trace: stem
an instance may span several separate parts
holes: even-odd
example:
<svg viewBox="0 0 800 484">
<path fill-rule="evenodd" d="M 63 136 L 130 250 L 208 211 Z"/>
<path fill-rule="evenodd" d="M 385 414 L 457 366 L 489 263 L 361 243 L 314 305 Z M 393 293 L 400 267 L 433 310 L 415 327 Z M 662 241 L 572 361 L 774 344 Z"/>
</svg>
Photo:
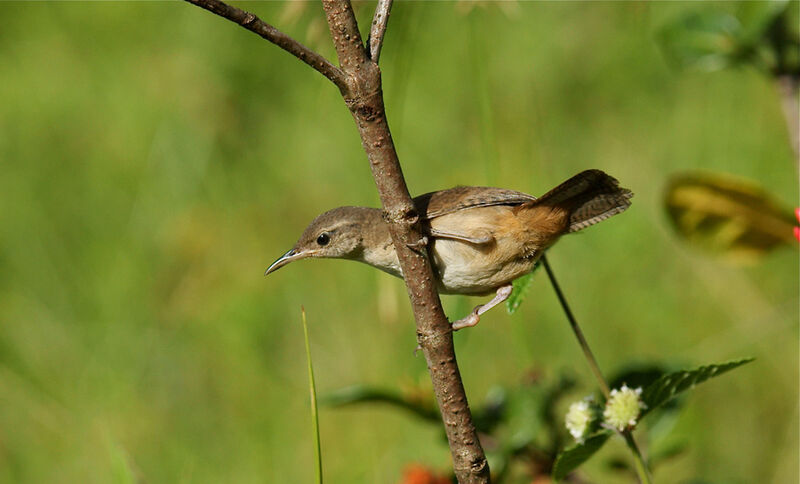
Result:
<svg viewBox="0 0 800 484">
<path fill-rule="evenodd" d="M 545 255 L 543 255 L 541 259 L 553 287 L 561 305 L 567 317 L 571 327 L 588 362 L 590 367 L 596 378 L 607 400 L 610 396 L 610 389 L 588 344 L 562 292 L 553 272 Z"/>
<path fill-rule="evenodd" d="M 554 274 L 545 255 L 543 255 L 541 259 L 549 278 L 572 329 L 582 349 L 591 369 L 599 383 L 602 391 L 607 399 L 610 397 L 610 392 L 609 387 L 583 334 L 556 279 Z M 652 482 L 644 459 L 634 439 L 630 429 L 626 429 L 620 433 L 625 440 L 634 457 L 635 468 L 641 484 L 651 484 Z"/>
<path fill-rule="evenodd" d="M 634 456 L 634 462 L 637 474 L 641 484 L 652 484 L 651 478 L 643 457 L 636 443 L 630 430 L 629 429 L 622 432 L 622 434 L 628 447 Z"/>
</svg>

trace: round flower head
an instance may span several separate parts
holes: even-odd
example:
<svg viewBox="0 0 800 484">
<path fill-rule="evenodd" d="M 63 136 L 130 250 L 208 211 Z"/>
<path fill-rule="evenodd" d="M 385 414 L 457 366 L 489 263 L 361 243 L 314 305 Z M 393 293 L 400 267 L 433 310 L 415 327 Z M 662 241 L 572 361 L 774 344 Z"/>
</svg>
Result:
<svg viewBox="0 0 800 484">
<path fill-rule="evenodd" d="M 638 417 L 642 409 L 646 408 L 640 397 L 642 388 L 632 389 L 623 384 L 622 388 L 612 390 L 609 398 L 606 404 L 603 414 L 605 426 L 621 431 L 636 425 Z"/>
<path fill-rule="evenodd" d="M 565 423 L 566 427 L 572 436 L 579 442 L 583 442 L 583 439 L 587 436 L 594 421 L 597 417 L 597 410 L 592 404 L 594 399 L 590 396 L 582 400 L 571 404 L 565 418 Z"/>
</svg>

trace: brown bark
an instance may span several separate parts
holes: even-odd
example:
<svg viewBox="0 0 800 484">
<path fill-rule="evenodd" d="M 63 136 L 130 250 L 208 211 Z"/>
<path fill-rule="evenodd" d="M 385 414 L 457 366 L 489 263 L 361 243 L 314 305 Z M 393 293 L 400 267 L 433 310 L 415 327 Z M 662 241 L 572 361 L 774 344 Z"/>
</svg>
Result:
<svg viewBox="0 0 800 484">
<path fill-rule="evenodd" d="M 378 63 L 381 50 L 383 44 L 383 40 L 387 26 L 393 0 L 379 0 L 376 7 L 370 31 L 368 46 L 369 52 L 369 57 L 376 63 Z"/>
<path fill-rule="evenodd" d="M 364 44 L 349 0 L 322 0 L 330 30 L 341 68 L 328 77 L 338 86 L 356 122 L 380 197 L 403 273 L 417 326 L 417 339 L 425 356 L 450 447 L 455 474 L 460 484 L 489 483 L 489 467 L 475 429 L 455 356 L 451 326 L 443 311 L 416 211 L 406 185 L 385 114 L 380 71 L 377 63 L 391 1 L 379 0 L 380 16 L 376 11 L 374 30 L 375 34 L 368 51 Z M 219 7 L 209 8 L 208 4 L 220 4 L 219 0 L 187 0 L 244 26 L 242 22 L 221 13 L 228 11 Z M 276 44 L 275 40 L 256 32 Z M 293 39 L 289 44 L 295 48 Z M 296 54 L 310 65 L 315 66 Z"/>
</svg>

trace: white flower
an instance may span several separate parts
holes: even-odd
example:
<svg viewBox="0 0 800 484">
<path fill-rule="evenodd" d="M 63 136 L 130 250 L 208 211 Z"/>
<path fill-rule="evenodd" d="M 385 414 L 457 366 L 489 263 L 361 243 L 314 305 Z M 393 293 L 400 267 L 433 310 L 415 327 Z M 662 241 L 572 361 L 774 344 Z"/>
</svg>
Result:
<svg viewBox="0 0 800 484">
<path fill-rule="evenodd" d="M 590 396 L 582 400 L 571 404 L 565 418 L 565 424 L 571 435 L 579 442 L 583 442 L 597 414 L 596 410 L 592 405 L 594 399 Z"/>
<path fill-rule="evenodd" d="M 622 388 L 612 390 L 609 398 L 606 404 L 603 414 L 605 426 L 621 431 L 636 425 L 638 417 L 642 409 L 646 408 L 640 397 L 642 388 L 632 389 L 623 384 Z"/>
</svg>

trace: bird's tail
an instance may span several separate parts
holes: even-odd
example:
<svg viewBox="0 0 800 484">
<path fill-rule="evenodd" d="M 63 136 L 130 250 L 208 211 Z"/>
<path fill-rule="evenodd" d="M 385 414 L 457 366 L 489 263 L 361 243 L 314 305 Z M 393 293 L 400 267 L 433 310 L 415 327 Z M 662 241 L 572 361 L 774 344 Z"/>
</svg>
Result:
<svg viewBox="0 0 800 484">
<path fill-rule="evenodd" d="M 584 171 L 574 176 L 548 192 L 536 200 L 528 203 L 532 207 L 549 207 L 553 210 L 566 213 L 564 232 L 568 233 L 575 232 L 604 220 L 625 210 L 630 206 L 633 194 L 630 190 L 620 187 L 617 180 L 600 170 L 593 169 Z"/>
</svg>

